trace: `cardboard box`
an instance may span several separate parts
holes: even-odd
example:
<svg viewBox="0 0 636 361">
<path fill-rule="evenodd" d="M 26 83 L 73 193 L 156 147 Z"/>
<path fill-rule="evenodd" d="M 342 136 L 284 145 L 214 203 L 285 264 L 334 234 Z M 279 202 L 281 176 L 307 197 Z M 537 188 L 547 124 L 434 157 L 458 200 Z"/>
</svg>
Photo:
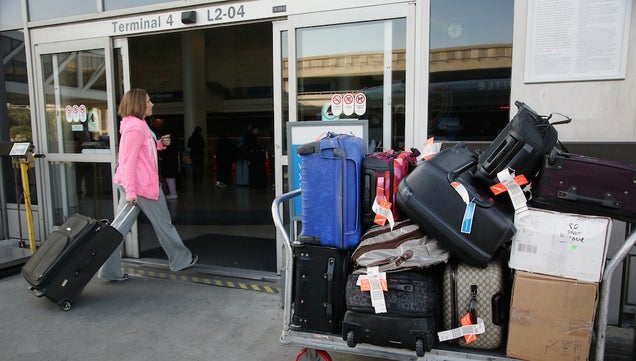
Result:
<svg viewBox="0 0 636 361">
<path fill-rule="evenodd" d="M 592 283 L 518 271 L 515 274 L 511 306 L 507 350 L 507 357 L 533 361 L 553 361 L 557 360 L 576 361 L 587 360 L 589 356 L 598 296 L 598 283 Z"/>
<path fill-rule="evenodd" d="M 513 237 L 511 254 L 509 264 L 510 268 L 591 282 L 601 282 L 611 230 L 612 218 L 563 213 L 531 208 L 528 216 L 515 221 L 516 232 Z"/>
</svg>

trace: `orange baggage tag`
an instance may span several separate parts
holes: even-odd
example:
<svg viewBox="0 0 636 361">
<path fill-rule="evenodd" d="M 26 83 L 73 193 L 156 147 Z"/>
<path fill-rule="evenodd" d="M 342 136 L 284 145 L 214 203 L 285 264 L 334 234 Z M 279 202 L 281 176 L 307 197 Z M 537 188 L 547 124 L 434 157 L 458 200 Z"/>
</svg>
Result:
<svg viewBox="0 0 636 361">
<path fill-rule="evenodd" d="M 466 326 L 471 325 L 473 324 L 471 320 L 470 313 L 467 313 L 466 315 L 461 318 L 460 322 L 462 326 Z M 466 334 L 468 335 L 464 335 L 465 340 L 467 344 L 469 344 L 476 340 L 477 336 L 474 334 Z"/>
<path fill-rule="evenodd" d="M 374 223 L 378 224 L 378 225 L 382 226 L 386 225 L 387 217 L 377 212 L 374 218 Z M 390 211 L 391 209 L 392 203 L 388 201 L 385 199 L 378 201 L 379 206 Z"/>
<path fill-rule="evenodd" d="M 506 186 L 501 183 L 498 183 L 490 187 L 491 191 L 496 195 L 503 193 L 505 193 L 507 190 Z M 516 183 L 520 186 L 522 186 L 528 184 L 526 177 L 522 174 L 518 175 L 513 178 Z"/>
<path fill-rule="evenodd" d="M 361 291 L 370 291 L 371 289 L 370 282 L 368 278 L 359 278 L 360 286 Z M 383 291 L 388 291 L 388 286 L 387 281 L 384 277 L 380 279 L 380 284 Z"/>
</svg>

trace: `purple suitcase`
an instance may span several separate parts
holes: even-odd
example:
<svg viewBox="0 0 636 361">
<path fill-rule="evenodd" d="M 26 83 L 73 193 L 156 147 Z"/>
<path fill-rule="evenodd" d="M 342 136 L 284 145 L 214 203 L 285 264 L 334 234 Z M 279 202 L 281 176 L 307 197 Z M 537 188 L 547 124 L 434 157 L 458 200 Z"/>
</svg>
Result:
<svg viewBox="0 0 636 361">
<path fill-rule="evenodd" d="M 567 153 L 555 149 L 545 156 L 544 162 L 538 178 L 532 185 L 532 197 L 529 204 L 535 207 L 563 212 L 591 215 L 606 216 L 628 222 L 636 222 L 636 167 L 627 162 Z"/>
</svg>

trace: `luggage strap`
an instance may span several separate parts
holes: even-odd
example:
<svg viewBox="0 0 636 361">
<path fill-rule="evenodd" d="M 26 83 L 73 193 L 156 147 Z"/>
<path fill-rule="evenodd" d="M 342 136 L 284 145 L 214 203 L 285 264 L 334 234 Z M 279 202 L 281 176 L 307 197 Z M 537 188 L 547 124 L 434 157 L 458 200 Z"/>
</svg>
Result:
<svg viewBox="0 0 636 361">
<path fill-rule="evenodd" d="M 327 264 L 327 271 L 325 277 L 327 280 L 327 302 L 325 305 L 325 309 L 328 320 L 331 320 L 333 316 L 333 283 L 335 263 L 335 258 L 329 257 Z"/>
</svg>

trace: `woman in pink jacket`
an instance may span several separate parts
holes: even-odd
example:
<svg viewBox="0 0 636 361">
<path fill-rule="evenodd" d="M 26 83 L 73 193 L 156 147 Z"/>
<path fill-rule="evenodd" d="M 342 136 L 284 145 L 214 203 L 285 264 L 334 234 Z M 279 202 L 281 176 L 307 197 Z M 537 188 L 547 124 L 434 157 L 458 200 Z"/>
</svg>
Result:
<svg viewBox="0 0 636 361">
<path fill-rule="evenodd" d="M 171 142 L 170 135 L 165 135 L 158 139 L 148 126 L 144 118 L 152 114 L 153 105 L 146 91 L 141 89 L 132 89 L 124 95 L 117 113 L 123 118 L 120 124 L 121 139 L 119 146 L 118 165 L 113 179 L 119 191 L 120 199 L 117 211 L 118 215 L 122 213 L 127 206 L 137 205 L 117 229 L 125 236 L 130 230 L 135 221 L 140 210 L 144 212 L 151 223 L 161 245 L 168 256 L 170 270 L 179 271 L 193 266 L 199 260 L 185 245 L 172 223 L 171 218 L 159 180 L 157 150 L 165 149 Z M 128 279 L 128 275 L 122 273 L 122 266 L 121 255 L 122 246 L 121 244 L 100 269 L 97 277 L 108 280 L 119 281 Z"/>
</svg>

